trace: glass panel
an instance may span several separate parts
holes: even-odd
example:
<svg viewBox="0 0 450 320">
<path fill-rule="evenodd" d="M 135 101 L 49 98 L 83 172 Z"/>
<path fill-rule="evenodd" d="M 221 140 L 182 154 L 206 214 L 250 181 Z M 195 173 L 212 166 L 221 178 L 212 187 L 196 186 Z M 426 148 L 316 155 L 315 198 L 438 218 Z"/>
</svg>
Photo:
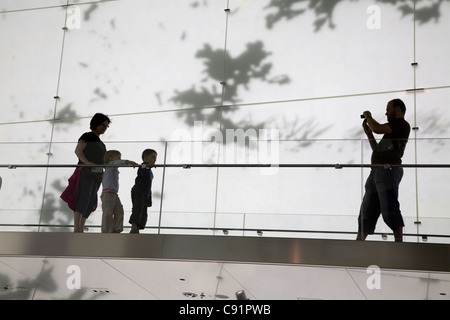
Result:
<svg viewBox="0 0 450 320">
<path fill-rule="evenodd" d="M 356 222 L 361 196 L 361 169 L 355 168 L 337 169 L 333 167 L 325 168 L 274 168 L 220 168 L 219 175 L 217 212 L 223 214 L 242 214 L 246 217 L 236 217 L 236 221 L 245 221 L 243 227 L 255 229 L 260 228 L 294 230 L 306 230 L 310 229 L 333 230 L 337 227 L 329 223 L 328 215 L 342 216 L 354 216 Z M 328 162 L 323 158 L 324 151 L 329 147 L 330 141 L 314 141 L 310 143 L 307 155 L 301 153 L 297 155 L 289 151 L 289 145 L 297 142 L 281 142 L 281 159 L 289 164 L 311 164 Z M 346 144 L 356 144 L 352 148 L 359 148 L 361 141 L 334 141 L 334 145 L 341 144 L 344 150 Z M 314 216 L 307 225 L 302 223 L 302 217 Z M 292 223 L 293 216 L 298 218 L 298 223 Z M 239 222 L 233 222 L 235 226 Z M 273 223 L 276 219 L 277 223 Z"/>
<path fill-rule="evenodd" d="M 13 0 L 1 0 L 0 7 L 0 14 L 2 11 L 23 10 L 34 8 L 46 8 L 52 6 L 61 6 L 67 3 L 67 0 L 19 0 L 21 1 Z"/>
<path fill-rule="evenodd" d="M 360 118 L 361 113 L 366 110 L 371 111 L 374 118 L 381 123 L 386 123 L 386 106 L 389 101 L 395 98 L 403 99 L 407 107 L 406 119 L 412 126 L 414 119 L 414 97 L 412 93 L 399 92 L 395 93 L 372 95 L 366 95 L 355 97 L 310 100 L 280 103 L 260 104 L 231 108 L 224 115 L 223 128 L 227 129 L 260 130 L 258 129 L 279 130 L 279 140 L 304 140 L 327 139 L 331 140 L 354 139 L 367 139 L 361 126 L 362 122 Z M 333 158 L 340 153 L 354 155 L 355 150 L 341 151 L 328 155 L 327 161 L 334 162 Z M 297 149 L 300 154 L 308 145 L 306 140 L 302 148 Z"/>
<path fill-rule="evenodd" d="M 0 168 L 0 175 L 2 179 L 0 209 L 0 225 L 5 224 L 14 224 L 18 225 L 25 224 L 39 224 L 45 184 L 46 168 L 32 168 L 19 166 L 10 170 L 6 167 Z M 0 149 L 4 152 L 0 152 L 0 164 L 17 164 L 30 165 L 45 164 L 47 160 L 46 150 L 48 151 L 48 143 L 32 143 L 30 144 L 22 143 L 20 144 L 0 144 Z"/>
<path fill-rule="evenodd" d="M 256 229 L 256 232 L 247 232 L 244 234 L 255 236 L 255 235 L 274 237 L 313 238 L 340 239 L 355 239 L 357 230 L 357 215 L 341 215 L 333 214 L 329 215 L 319 214 L 249 214 L 245 216 L 246 229 Z"/>
<path fill-rule="evenodd" d="M 9 145 L 24 143 L 40 143 L 44 141 L 49 141 L 51 136 L 51 122 L 47 121 L 38 121 L 38 122 L 7 124 L 0 124 L 0 157 L 7 157 L 3 160 L 10 159 L 7 161 L 12 161 L 15 163 L 23 163 L 25 158 L 20 154 L 8 152 Z"/>
<path fill-rule="evenodd" d="M 0 63 L 0 103 L 2 107 L 2 123 L 13 122 L 33 121 L 53 118 L 53 112 L 55 105 L 54 97 L 57 90 L 57 84 L 62 44 L 65 10 L 61 8 L 52 8 L 44 10 L 37 10 L 2 13 L 0 18 L 0 30 L 9 30 L 14 32 L 0 32 L 0 49 L 2 56 Z"/>
<path fill-rule="evenodd" d="M 78 6 L 81 11 L 82 20 L 78 29 L 70 30 L 66 35 L 64 60 L 61 79 L 61 103 L 65 106 L 70 106 L 83 116 L 91 115 L 93 109 L 108 114 L 124 114 L 177 109 L 181 107 L 199 107 L 215 105 L 220 102 L 221 87 L 218 79 L 206 82 L 204 72 L 206 66 L 201 54 L 214 55 L 214 63 L 209 66 L 219 73 L 218 77 L 222 79 L 223 69 L 223 61 L 222 57 L 225 27 L 224 1 L 215 1 L 196 5 L 183 0 L 159 1 L 133 0 L 83 4 Z M 201 91 L 207 88 L 217 93 L 217 97 L 213 99 L 204 98 Z M 221 49 L 217 52 L 209 52 L 208 47 Z"/>
<path fill-rule="evenodd" d="M 416 133 L 418 138 L 417 143 L 417 161 L 421 164 L 446 164 L 450 163 L 448 149 L 450 141 L 450 134 L 449 129 L 450 123 L 450 119 L 448 115 L 448 108 L 445 103 L 450 97 L 450 89 L 436 89 L 432 90 L 426 90 L 417 94 L 417 128 Z M 447 209 L 450 203 L 446 192 L 446 183 L 450 174 L 450 168 L 421 168 L 417 170 L 417 183 L 418 194 L 417 198 L 418 206 L 418 216 L 417 220 L 421 223 L 415 226 L 422 234 L 431 234 L 450 235 L 448 231 L 448 227 L 450 220 L 447 213 Z M 450 239 L 429 237 L 427 241 L 432 242 L 436 241 L 448 243 Z"/>
<path fill-rule="evenodd" d="M 165 174 L 161 227 L 186 227 L 213 228 L 215 225 L 215 207 L 217 172 L 217 168 L 199 167 L 185 168 L 181 167 L 167 168 Z M 212 142 L 188 142 L 178 141 L 180 142 L 169 142 L 167 152 L 167 164 L 181 165 L 190 164 L 199 164 L 216 163 L 217 151 L 218 145 Z M 201 131 L 197 129 L 200 135 Z"/>
<path fill-rule="evenodd" d="M 72 232 L 73 218 L 73 212 L 60 197 L 61 194 L 68 185 L 68 180 L 74 171 L 76 167 L 53 167 L 49 169 L 47 177 L 47 184 L 41 221 L 42 225 L 51 225 L 51 227 L 43 227 L 41 231 L 51 231 L 55 232 L 64 231 Z M 64 143 L 58 142 L 52 144 L 52 150 L 49 165 L 69 165 L 73 166 L 77 164 L 77 158 L 74 152 L 76 145 L 77 136 L 72 143 Z M 55 126 L 55 132 L 60 133 L 58 132 L 68 127 L 66 123 L 60 123 Z M 91 219 L 87 220 L 89 224 Z"/>
<path fill-rule="evenodd" d="M 219 126 L 215 127 L 203 121 L 188 121 L 184 122 L 180 119 L 184 117 L 191 117 L 195 120 L 195 114 L 190 111 L 181 111 L 177 112 L 168 112 L 143 114 L 122 116 L 110 116 L 111 122 L 110 127 L 105 134 L 104 141 L 128 141 L 132 142 L 147 141 L 202 141 L 210 132 L 214 132 L 218 130 Z M 212 113 L 214 109 L 209 109 L 204 114 Z"/>
<path fill-rule="evenodd" d="M 449 168 L 423 168 L 418 170 L 418 187 L 419 221 L 426 220 L 420 225 L 420 229 L 427 230 L 426 233 L 431 233 L 431 229 L 435 228 L 436 232 L 442 231 L 442 227 L 450 222 L 448 218 L 448 208 L 450 204 L 447 189 L 448 176 L 450 178 L 450 172 Z M 417 141 L 418 157 L 419 163 L 430 164 L 448 164 L 450 161 L 448 152 L 444 151 L 450 146 L 450 139 L 422 139 Z M 446 224 L 439 221 L 443 218 L 449 221 Z M 433 228 L 431 228 L 426 224 L 432 224 Z M 448 234 L 448 230 L 443 234 Z"/>
<path fill-rule="evenodd" d="M 446 153 L 440 146 L 440 142 L 439 138 L 450 138 L 450 115 L 448 111 L 448 101 L 450 101 L 450 88 L 443 89 L 439 89 L 427 90 L 417 93 L 417 138 L 431 138 L 434 140 L 427 140 L 430 144 L 430 148 L 426 150 L 423 156 L 427 156 L 431 154 L 440 153 Z M 426 160 L 435 162 L 432 158 Z M 422 147 L 426 146 L 422 143 Z"/>
<path fill-rule="evenodd" d="M 189 169 L 177 168 L 167 168 L 165 175 L 164 191 L 161 224 L 162 227 L 187 227 L 210 228 L 214 227 L 215 195 L 217 170 L 214 168 L 193 168 Z"/>
<path fill-rule="evenodd" d="M 439 215 L 446 209 L 443 207 L 445 203 L 441 206 L 437 201 L 433 203 L 429 203 L 429 194 L 430 193 L 426 192 L 424 202 L 421 206 L 421 214 L 423 210 L 425 214 L 420 216 L 420 224 L 416 225 L 416 228 L 420 231 L 421 237 L 418 237 L 417 241 L 435 243 L 450 243 L 450 220 L 448 216 Z M 438 209 L 438 214 L 434 215 L 429 213 L 434 209 Z M 442 198 L 440 192 L 439 197 L 439 202 Z M 420 200 L 422 197 L 422 193 L 419 196 Z M 449 176 L 445 173 L 445 177 Z"/>
<path fill-rule="evenodd" d="M 230 0 L 231 12 L 228 25 L 226 72 L 227 92 L 225 99 L 227 103 L 236 104 L 346 95 L 407 89 L 412 87 L 413 70 L 411 64 L 413 57 L 413 20 L 402 18 L 401 4 L 374 3 L 365 1 L 325 1 L 312 3 L 305 1 L 246 1 Z M 388 50 L 394 42 L 400 50 Z"/>
<path fill-rule="evenodd" d="M 422 88 L 438 86 L 450 86 L 450 62 L 448 58 L 450 55 L 450 44 L 448 40 L 450 36 L 450 1 L 418 1 L 416 9 L 416 59 L 418 64 L 416 76 L 418 88 Z"/>
</svg>

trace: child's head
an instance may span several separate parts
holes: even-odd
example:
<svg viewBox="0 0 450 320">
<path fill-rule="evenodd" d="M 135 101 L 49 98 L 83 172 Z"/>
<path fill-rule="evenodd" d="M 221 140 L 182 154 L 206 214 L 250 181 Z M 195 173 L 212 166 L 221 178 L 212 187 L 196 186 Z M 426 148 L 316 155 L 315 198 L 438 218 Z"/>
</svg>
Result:
<svg viewBox="0 0 450 320">
<path fill-rule="evenodd" d="M 104 156 L 104 163 L 106 164 L 112 161 L 119 160 L 121 159 L 121 154 L 119 151 L 115 150 L 107 150 Z"/>
<path fill-rule="evenodd" d="M 157 157 L 157 153 L 155 150 L 151 149 L 145 149 L 142 154 L 142 161 L 152 166 L 155 164 Z"/>
</svg>

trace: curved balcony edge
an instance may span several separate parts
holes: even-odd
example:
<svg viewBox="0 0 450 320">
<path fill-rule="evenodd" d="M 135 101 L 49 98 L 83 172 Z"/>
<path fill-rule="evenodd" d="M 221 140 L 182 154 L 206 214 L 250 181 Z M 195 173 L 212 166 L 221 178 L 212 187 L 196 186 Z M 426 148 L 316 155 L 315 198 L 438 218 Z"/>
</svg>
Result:
<svg viewBox="0 0 450 320">
<path fill-rule="evenodd" d="M 450 272 L 450 244 L 404 243 L 368 241 L 287 238 L 224 236 L 192 235 L 119 234 L 38 232 L 0 232 L 0 256 L 30 256 L 72 258 L 146 259 L 153 260 L 210 261 L 244 263 L 303 265 L 358 268 L 366 268 L 374 265 L 384 269 L 396 269 L 416 271 Z"/>
</svg>

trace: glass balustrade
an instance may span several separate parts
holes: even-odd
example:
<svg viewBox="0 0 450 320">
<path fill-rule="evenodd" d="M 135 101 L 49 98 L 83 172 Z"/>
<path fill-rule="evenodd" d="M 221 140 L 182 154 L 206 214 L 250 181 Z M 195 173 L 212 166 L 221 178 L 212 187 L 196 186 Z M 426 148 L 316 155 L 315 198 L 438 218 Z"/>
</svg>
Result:
<svg viewBox="0 0 450 320">
<path fill-rule="evenodd" d="M 132 142 L 104 141 L 108 149 L 121 150 L 122 158 L 141 163 L 140 154 L 143 149 L 152 148 L 158 151 L 158 159 L 153 171 L 153 205 L 149 210 L 149 219 L 142 233 L 214 235 L 221 236 L 288 237 L 332 239 L 354 239 L 357 231 L 357 220 L 365 182 L 370 170 L 370 153 L 367 140 L 258 140 L 248 139 L 244 141 L 223 142 L 187 141 L 148 141 Z M 74 150 L 75 143 L 62 142 L 46 143 L 33 142 L 29 143 L 0 143 L 0 174 L 2 178 L 0 214 L 0 230 L 31 232 L 73 232 L 73 213 L 60 196 L 76 166 Z M 437 146 L 445 150 L 450 139 L 419 139 L 409 141 L 410 150 L 415 146 L 427 155 L 416 163 L 413 150 L 406 153 L 403 162 L 404 172 L 399 199 L 405 223 L 405 241 L 448 243 L 450 222 L 446 209 L 450 204 L 445 188 L 450 170 L 448 155 L 443 152 L 435 152 L 433 157 L 429 156 Z M 124 207 L 124 232 L 130 232 L 129 218 L 132 206 L 130 192 L 138 169 L 130 166 L 120 166 L 119 195 Z M 100 195 L 103 190 L 100 186 L 97 208 L 86 221 L 86 232 L 101 232 L 102 211 Z M 392 239 L 392 232 L 380 216 L 375 234 L 369 236 L 368 240 L 382 241 Z"/>
</svg>

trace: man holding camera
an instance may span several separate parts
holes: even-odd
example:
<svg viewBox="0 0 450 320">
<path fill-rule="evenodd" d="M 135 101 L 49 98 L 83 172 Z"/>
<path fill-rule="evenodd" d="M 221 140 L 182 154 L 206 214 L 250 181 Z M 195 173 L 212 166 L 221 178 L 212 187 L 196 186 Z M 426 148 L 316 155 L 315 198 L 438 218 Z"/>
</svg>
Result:
<svg viewBox="0 0 450 320">
<path fill-rule="evenodd" d="M 362 202 L 358 219 L 358 231 L 357 240 L 365 240 L 368 234 L 373 234 L 378 219 L 381 213 L 386 224 L 393 230 L 395 242 L 403 242 L 403 232 L 404 222 L 401 213 L 398 198 L 398 191 L 400 182 L 403 176 L 403 167 L 389 165 L 401 165 L 404 152 L 410 132 L 410 125 L 404 118 L 406 107 L 402 100 L 395 99 L 388 102 L 386 109 L 387 123 L 381 124 L 372 118 L 370 111 L 365 111 L 362 116 L 364 120 L 362 125 L 367 136 L 372 150 L 371 162 L 373 166 L 365 185 L 365 194 Z M 382 139 L 377 143 L 373 134 L 383 134 Z"/>
</svg>

